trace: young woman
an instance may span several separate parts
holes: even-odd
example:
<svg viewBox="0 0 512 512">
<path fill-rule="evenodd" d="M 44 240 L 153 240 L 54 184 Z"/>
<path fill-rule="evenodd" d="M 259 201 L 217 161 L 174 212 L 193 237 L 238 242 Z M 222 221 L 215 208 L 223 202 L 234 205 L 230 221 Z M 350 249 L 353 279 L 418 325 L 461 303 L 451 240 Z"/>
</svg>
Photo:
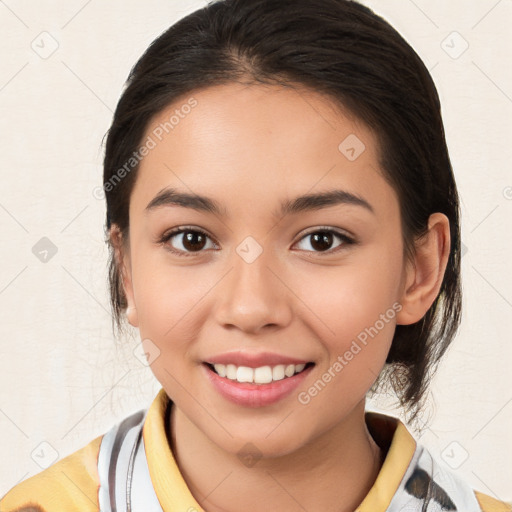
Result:
<svg viewBox="0 0 512 512">
<path fill-rule="evenodd" d="M 104 187 L 107 204 L 106 234 L 111 252 L 110 281 L 114 320 L 122 332 L 123 315 L 139 332 L 150 365 L 162 388 L 149 409 L 130 416 L 80 450 L 12 489 L 0 503 L 1 511 L 74 511 L 255 512 L 264 510 L 361 512 L 458 510 L 466 512 L 511 510 L 507 505 L 473 489 L 434 459 L 397 418 L 365 410 L 365 396 L 383 384 L 390 382 L 411 419 L 418 415 L 430 375 L 456 333 L 461 311 L 459 202 L 444 135 L 438 95 L 429 73 L 415 52 L 388 23 L 357 2 L 342 0 L 220 0 L 184 18 L 155 40 L 132 70 L 109 131 L 104 162 Z"/>
</svg>

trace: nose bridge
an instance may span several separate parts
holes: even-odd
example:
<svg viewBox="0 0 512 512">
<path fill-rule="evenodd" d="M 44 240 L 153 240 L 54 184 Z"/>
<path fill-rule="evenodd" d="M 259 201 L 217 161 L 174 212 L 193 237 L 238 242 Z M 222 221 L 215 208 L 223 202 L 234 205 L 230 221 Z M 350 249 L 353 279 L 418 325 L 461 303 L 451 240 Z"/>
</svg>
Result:
<svg viewBox="0 0 512 512">
<path fill-rule="evenodd" d="M 244 330 L 256 330 L 268 324 L 276 324 L 283 325 L 289 321 L 290 315 L 287 290 L 276 276 L 276 264 L 270 249 L 266 249 L 252 237 L 247 237 L 234 250 L 230 260 L 231 270 L 220 292 L 217 307 L 217 319 L 219 323 L 234 325 Z"/>
</svg>

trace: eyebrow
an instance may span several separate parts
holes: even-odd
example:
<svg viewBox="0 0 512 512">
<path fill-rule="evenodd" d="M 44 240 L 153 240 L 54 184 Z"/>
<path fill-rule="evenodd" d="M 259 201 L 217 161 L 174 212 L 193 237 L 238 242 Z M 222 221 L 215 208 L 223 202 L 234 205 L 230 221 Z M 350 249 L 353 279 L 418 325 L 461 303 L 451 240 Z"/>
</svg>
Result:
<svg viewBox="0 0 512 512">
<path fill-rule="evenodd" d="M 344 190 L 331 190 L 329 191 L 299 196 L 291 200 L 284 200 L 281 204 L 279 209 L 273 212 L 274 216 L 280 217 L 301 212 L 317 210 L 341 204 L 356 205 L 364 208 L 375 215 L 375 212 L 370 203 L 360 196 Z M 221 216 L 227 216 L 227 211 L 218 202 L 211 198 L 204 196 L 182 192 L 167 187 L 161 190 L 150 202 L 145 208 L 145 212 L 148 213 L 158 208 L 168 206 L 179 206 L 193 209 L 197 211 L 209 213 Z"/>
</svg>

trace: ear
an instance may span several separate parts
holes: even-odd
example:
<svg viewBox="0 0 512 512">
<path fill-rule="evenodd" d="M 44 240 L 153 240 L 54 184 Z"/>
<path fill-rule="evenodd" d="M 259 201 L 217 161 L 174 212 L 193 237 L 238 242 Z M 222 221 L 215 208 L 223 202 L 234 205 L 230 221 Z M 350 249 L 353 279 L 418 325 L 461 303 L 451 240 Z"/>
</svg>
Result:
<svg viewBox="0 0 512 512">
<path fill-rule="evenodd" d="M 123 288 L 128 304 L 126 311 L 126 317 L 129 323 L 134 327 L 138 327 L 138 319 L 134 297 L 132 278 L 130 253 L 129 240 L 123 240 L 122 234 L 119 228 L 116 224 L 112 224 L 109 234 L 111 242 L 114 248 L 116 264 L 121 278 Z"/>
<path fill-rule="evenodd" d="M 400 302 L 402 308 L 396 317 L 397 324 L 408 325 L 421 320 L 437 297 L 442 284 L 450 252 L 450 230 L 449 219 L 443 213 L 435 213 L 429 216 L 428 231 L 416 244 L 414 261 L 406 264 L 404 285 Z"/>
</svg>

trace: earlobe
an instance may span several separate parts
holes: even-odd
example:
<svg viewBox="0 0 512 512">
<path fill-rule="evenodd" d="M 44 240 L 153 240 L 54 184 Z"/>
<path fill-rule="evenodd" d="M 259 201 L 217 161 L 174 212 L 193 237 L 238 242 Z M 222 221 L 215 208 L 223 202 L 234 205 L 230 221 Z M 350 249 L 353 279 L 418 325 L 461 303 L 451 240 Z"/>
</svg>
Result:
<svg viewBox="0 0 512 512">
<path fill-rule="evenodd" d="M 136 307 L 134 306 L 128 306 L 125 311 L 125 315 L 129 323 L 134 327 L 138 327 L 138 320 L 137 316 Z"/>
<path fill-rule="evenodd" d="M 126 319 L 134 327 L 138 327 L 138 318 L 134 298 L 133 287 L 131 275 L 131 264 L 129 252 L 129 246 L 127 242 L 122 240 L 122 235 L 117 225 L 112 225 L 110 232 L 111 242 L 114 248 L 115 254 L 115 259 L 128 305 L 125 312 Z"/>
<path fill-rule="evenodd" d="M 397 325 L 408 325 L 421 320 L 437 297 L 442 284 L 450 252 L 450 229 L 449 220 L 443 213 L 435 213 L 430 216 L 428 226 L 428 232 L 417 242 L 414 257 L 414 262 L 407 265 L 405 281 L 400 302 L 402 309 L 397 315 Z"/>
</svg>

